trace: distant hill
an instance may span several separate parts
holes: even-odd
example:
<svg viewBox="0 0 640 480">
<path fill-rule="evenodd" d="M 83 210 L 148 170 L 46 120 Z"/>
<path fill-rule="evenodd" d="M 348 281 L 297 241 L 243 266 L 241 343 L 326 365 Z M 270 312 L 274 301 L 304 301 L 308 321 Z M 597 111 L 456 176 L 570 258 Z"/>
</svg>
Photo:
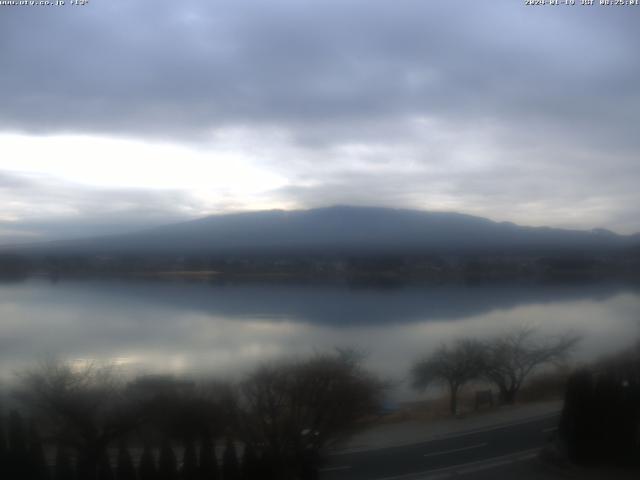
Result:
<svg viewBox="0 0 640 480">
<path fill-rule="evenodd" d="M 496 222 L 483 218 L 464 214 L 383 208 L 337 206 L 307 210 L 285 211 L 278 210 L 216 215 L 129 234 L 70 241 L 61 241 L 23 247 L 23 251 L 48 253 L 109 254 L 137 253 L 142 254 L 229 254 L 296 253 L 450 253 L 471 252 L 494 253 L 533 251 L 605 251 L 640 245 L 639 235 L 626 236 L 600 229 L 587 231 L 521 226 L 505 222 Z"/>
</svg>

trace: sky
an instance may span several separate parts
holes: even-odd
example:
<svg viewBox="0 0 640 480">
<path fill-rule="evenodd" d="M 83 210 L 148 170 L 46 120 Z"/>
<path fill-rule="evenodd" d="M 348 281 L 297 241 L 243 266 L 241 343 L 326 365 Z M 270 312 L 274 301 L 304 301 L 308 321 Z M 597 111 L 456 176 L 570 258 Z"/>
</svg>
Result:
<svg viewBox="0 0 640 480">
<path fill-rule="evenodd" d="M 525 5 L 519 0 L 434 2 L 421 0 L 90 0 L 83 6 L 0 5 L 0 244 L 129 231 L 211 214 L 250 210 L 310 208 L 343 204 L 462 212 L 522 224 L 591 229 L 599 226 L 623 233 L 640 232 L 640 137 L 638 133 L 640 61 L 640 6 Z"/>
</svg>

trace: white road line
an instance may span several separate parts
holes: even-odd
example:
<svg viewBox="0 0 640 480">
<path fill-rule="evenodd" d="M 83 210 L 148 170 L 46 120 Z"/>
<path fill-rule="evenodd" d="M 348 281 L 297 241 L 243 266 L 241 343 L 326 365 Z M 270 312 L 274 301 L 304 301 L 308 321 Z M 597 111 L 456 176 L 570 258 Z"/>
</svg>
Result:
<svg viewBox="0 0 640 480">
<path fill-rule="evenodd" d="M 429 457 L 448 454 L 462 451 L 484 447 L 488 445 L 489 444 L 485 442 L 485 443 L 478 444 L 466 447 L 442 451 L 434 452 L 426 454 L 424 454 L 424 457 Z"/>
<path fill-rule="evenodd" d="M 509 423 L 500 423 L 490 426 L 477 428 L 468 430 L 464 430 L 445 434 L 436 435 L 422 439 L 417 439 L 406 442 L 400 442 L 383 446 L 364 446 L 338 451 L 330 452 L 328 455 L 333 457 L 395 448 L 411 446 L 411 445 L 424 444 L 454 438 L 458 438 L 470 435 L 505 429 L 510 427 L 532 423 L 554 417 L 559 416 L 560 411 L 545 414 Z"/>
<path fill-rule="evenodd" d="M 456 475 L 463 474 L 485 470 L 521 461 L 530 460 L 538 456 L 541 448 L 536 448 L 519 452 L 518 454 L 495 457 L 491 459 L 472 462 L 455 467 L 454 472 Z"/>
<path fill-rule="evenodd" d="M 379 477 L 373 480 L 431 480 L 454 477 L 459 473 L 469 473 L 474 471 L 478 471 L 514 462 L 528 460 L 535 457 L 542 448 L 534 448 L 509 454 L 466 463 L 453 465 L 446 467 L 411 473 L 385 477 Z"/>
<path fill-rule="evenodd" d="M 319 469 L 320 472 L 325 472 L 340 471 L 347 470 L 353 468 L 350 466 L 338 466 L 334 467 L 330 467 L 324 468 Z"/>
</svg>

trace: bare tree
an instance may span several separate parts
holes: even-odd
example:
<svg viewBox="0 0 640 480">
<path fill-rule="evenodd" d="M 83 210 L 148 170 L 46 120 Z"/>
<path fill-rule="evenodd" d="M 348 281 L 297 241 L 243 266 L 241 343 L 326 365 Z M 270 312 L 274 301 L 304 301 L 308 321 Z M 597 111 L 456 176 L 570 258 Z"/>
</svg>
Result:
<svg viewBox="0 0 640 480">
<path fill-rule="evenodd" d="M 554 337 L 541 337 L 536 328 L 523 326 L 491 339 L 486 343 L 485 358 L 484 362 L 485 368 L 484 375 L 499 388 L 501 402 L 510 404 L 514 403 L 518 392 L 529 374 L 537 368 L 545 364 L 558 362 L 564 360 L 577 344 L 580 339 L 579 335 L 568 333 Z"/>
<path fill-rule="evenodd" d="M 110 368 L 101 368 L 91 365 L 75 368 L 68 364 L 52 361 L 47 361 L 22 375 L 22 384 L 17 394 L 24 403 L 39 419 L 39 423 L 47 427 L 51 436 L 61 443 L 75 448 L 88 478 L 93 478 L 96 474 L 99 463 L 108 445 L 138 425 L 142 414 L 131 408 L 122 397 L 122 390 Z"/>
<path fill-rule="evenodd" d="M 181 378 L 168 375 L 146 375 L 135 379 L 126 385 L 124 393 L 131 402 L 144 409 L 146 417 L 146 424 L 164 436 L 176 440 L 187 442 L 194 442 L 202 436 L 210 436 L 214 437 L 222 433 L 229 422 L 224 416 L 223 401 L 222 397 L 228 387 L 222 383 L 200 382 L 187 378 Z"/>
<path fill-rule="evenodd" d="M 484 347 L 481 342 L 471 339 L 459 339 L 451 346 L 443 345 L 430 355 L 414 364 L 411 373 L 414 387 L 418 389 L 425 389 L 434 383 L 447 385 L 450 395 L 450 411 L 453 416 L 457 413 L 458 403 L 458 394 L 461 387 L 470 381 L 480 377 L 484 371 Z"/>
<path fill-rule="evenodd" d="M 257 447 L 274 462 L 273 467 L 280 479 L 313 478 L 318 465 L 318 460 L 321 450 L 351 428 L 356 421 L 376 409 L 384 384 L 362 368 L 358 357 L 346 352 L 334 354 L 318 355 L 303 361 L 291 361 L 259 368 L 242 384 L 240 390 L 241 412 L 241 429 L 245 441 Z"/>
</svg>

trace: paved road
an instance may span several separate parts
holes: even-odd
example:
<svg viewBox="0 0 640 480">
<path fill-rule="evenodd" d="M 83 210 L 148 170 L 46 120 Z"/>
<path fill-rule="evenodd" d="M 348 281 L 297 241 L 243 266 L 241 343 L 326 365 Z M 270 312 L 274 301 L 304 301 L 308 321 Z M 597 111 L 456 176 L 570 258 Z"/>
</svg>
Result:
<svg viewBox="0 0 640 480">
<path fill-rule="evenodd" d="M 352 453 L 331 455 L 320 476 L 324 480 L 379 480 L 401 476 L 422 473 L 426 476 L 430 473 L 435 473 L 443 469 L 532 450 L 543 446 L 548 440 L 557 425 L 558 415 L 552 415 L 544 417 L 528 420 L 504 426 L 500 426 L 410 445 Z"/>
</svg>

